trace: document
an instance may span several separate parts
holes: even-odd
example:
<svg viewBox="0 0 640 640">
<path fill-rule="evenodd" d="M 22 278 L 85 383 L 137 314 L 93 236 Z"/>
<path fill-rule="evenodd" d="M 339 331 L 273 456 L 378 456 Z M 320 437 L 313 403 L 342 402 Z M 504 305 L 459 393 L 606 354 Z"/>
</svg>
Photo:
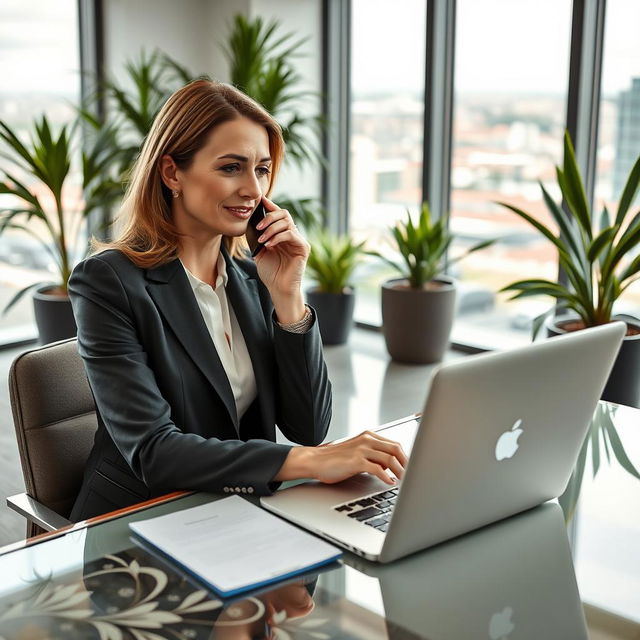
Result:
<svg viewBox="0 0 640 640">
<path fill-rule="evenodd" d="M 233 496 L 155 518 L 129 523 L 131 530 L 185 570 L 203 581 L 223 597 L 227 597 L 302 573 L 337 559 L 342 553 L 330 544 L 305 532 L 238 496 Z"/>
</svg>

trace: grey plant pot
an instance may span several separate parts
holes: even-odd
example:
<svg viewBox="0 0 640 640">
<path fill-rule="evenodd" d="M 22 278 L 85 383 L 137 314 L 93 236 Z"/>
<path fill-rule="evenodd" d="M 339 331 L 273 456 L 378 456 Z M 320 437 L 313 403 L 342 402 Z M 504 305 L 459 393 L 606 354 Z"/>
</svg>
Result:
<svg viewBox="0 0 640 640">
<path fill-rule="evenodd" d="M 353 316 L 355 297 L 353 289 L 349 289 L 339 294 L 322 292 L 317 289 L 309 289 L 306 293 L 307 302 L 315 309 L 317 316 L 323 344 L 328 345 L 344 344 L 347 340 L 353 323 Z"/>
<path fill-rule="evenodd" d="M 33 295 L 35 321 L 38 328 L 40 343 L 45 344 L 73 337 L 78 333 L 69 297 L 65 295 L 54 295 L 47 292 L 53 288 L 50 284 L 37 289 Z"/>
<path fill-rule="evenodd" d="M 448 346 L 455 310 L 456 291 L 453 279 L 440 275 L 428 288 L 418 290 L 409 288 L 407 281 L 403 279 L 391 280 L 382 285 L 382 309 L 383 331 L 388 352 L 394 360 L 407 363 L 426 364 L 441 361 Z"/>
<path fill-rule="evenodd" d="M 606 385 L 601 397 L 602 400 L 634 407 L 640 407 L 640 334 L 625 336 Z M 548 320 L 546 324 L 547 334 L 550 337 L 561 335 L 569 331 L 563 327 L 569 322 L 573 321 L 577 318 L 570 314 L 565 314 Z M 623 321 L 640 332 L 640 320 L 633 319 L 628 317 L 613 318 Z"/>
</svg>

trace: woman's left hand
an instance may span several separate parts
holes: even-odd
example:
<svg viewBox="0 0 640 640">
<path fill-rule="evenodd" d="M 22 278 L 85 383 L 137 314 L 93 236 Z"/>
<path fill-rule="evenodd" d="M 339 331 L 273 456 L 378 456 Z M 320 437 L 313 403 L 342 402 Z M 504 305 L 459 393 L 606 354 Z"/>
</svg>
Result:
<svg viewBox="0 0 640 640">
<path fill-rule="evenodd" d="M 258 240 L 266 245 L 255 258 L 259 276 L 269 291 L 274 302 L 280 299 L 294 298 L 301 295 L 301 284 L 307 260 L 310 250 L 310 245 L 300 234 L 289 212 L 280 208 L 267 198 L 263 197 L 266 212 L 266 216 L 257 227 L 262 233 Z"/>
</svg>

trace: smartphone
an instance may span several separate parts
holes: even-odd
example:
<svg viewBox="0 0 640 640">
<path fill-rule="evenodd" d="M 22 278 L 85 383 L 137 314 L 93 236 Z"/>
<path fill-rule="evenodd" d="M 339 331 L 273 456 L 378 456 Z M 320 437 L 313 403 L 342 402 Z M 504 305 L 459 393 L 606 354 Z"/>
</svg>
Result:
<svg viewBox="0 0 640 640">
<path fill-rule="evenodd" d="M 257 206 L 250 218 L 248 224 L 245 234 L 251 252 L 251 256 L 254 257 L 260 252 L 264 245 L 258 242 L 258 237 L 264 232 L 256 228 L 258 223 L 265 217 L 266 213 L 264 205 L 261 201 Z"/>
</svg>

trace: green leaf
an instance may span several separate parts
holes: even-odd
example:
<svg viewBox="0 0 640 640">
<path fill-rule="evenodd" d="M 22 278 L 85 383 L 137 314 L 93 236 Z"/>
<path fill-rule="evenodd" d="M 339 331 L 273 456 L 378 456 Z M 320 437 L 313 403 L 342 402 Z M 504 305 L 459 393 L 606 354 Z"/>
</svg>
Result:
<svg viewBox="0 0 640 640">
<path fill-rule="evenodd" d="M 448 264 L 451 265 L 456 263 L 463 259 L 472 253 L 486 248 L 494 244 L 498 239 L 490 239 L 488 240 L 482 241 L 474 245 L 461 254 L 455 257 L 449 259 Z"/>
<path fill-rule="evenodd" d="M 526 221 L 556 246 L 561 253 L 567 253 L 565 246 L 545 225 L 534 218 L 531 215 L 516 207 L 507 203 L 499 201 L 495 203 L 507 208 Z"/>
<path fill-rule="evenodd" d="M 229 29 L 229 37 L 223 47 L 223 53 L 229 64 L 231 82 L 263 106 L 280 121 L 287 150 L 287 160 L 296 162 L 300 166 L 310 160 L 324 162 L 318 143 L 318 135 L 325 127 L 324 121 L 316 117 L 304 117 L 299 113 L 303 100 L 315 94 L 299 89 L 302 79 L 291 63 L 292 57 L 300 55 L 300 49 L 307 40 L 295 38 L 293 33 L 280 34 L 280 23 L 274 20 L 266 23 L 259 17 L 251 20 L 239 14 L 234 17 Z"/>
<path fill-rule="evenodd" d="M 586 273 L 580 271 L 580 265 L 576 265 L 565 255 L 560 255 L 560 263 L 561 267 L 565 272 L 576 294 L 576 296 L 581 302 L 585 310 L 586 316 L 592 315 L 593 303 L 593 299 L 592 290 L 590 286 L 590 270 Z"/>
<path fill-rule="evenodd" d="M 597 475 L 600 465 L 600 427 L 598 422 L 593 420 L 590 429 L 591 445 L 593 476 Z"/>
<path fill-rule="evenodd" d="M 577 461 L 576 465 L 565 490 L 559 498 L 559 503 L 563 510 L 566 522 L 569 522 L 574 515 L 580 492 L 583 478 L 586 460 L 589 438 L 587 437 L 583 442 Z"/>
<path fill-rule="evenodd" d="M 523 289 L 518 293 L 509 298 L 509 300 L 513 300 L 544 295 L 552 297 L 558 300 L 575 303 L 575 296 L 569 293 L 563 288 L 552 286 L 545 287 L 540 286 L 532 289 Z"/>
<path fill-rule="evenodd" d="M 579 262 L 586 268 L 584 257 L 585 252 L 581 245 L 573 227 L 567 218 L 565 213 L 553 200 L 540 180 L 539 183 L 545 203 L 548 209 L 559 228 L 561 235 L 560 240 L 564 240 L 568 244 L 568 248 L 567 252 L 574 256 L 575 260 Z"/>
<path fill-rule="evenodd" d="M 619 263 L 629 252 L 637 247 L 640 243 L 640 225 L 629 233 L 625 232 L 616 245 L 612 249 L 608 258 L 602 268 L 602 278 L 604 282 L 610 277 Z"/>
<path fill-rule="evenodd" d="M 634 200 L 640 184 L 640 155 L 635 162 L 627 178 L 619 204 L 616 216 L 616 223 L 621 224 L 624 219 L 629 208 Z"/>
<path fill-rule="evenodd" d="M 559 180 L 565 199 L 588 238 L 591 239 L 592 235 L 591 221 L 586 194 L 576 159 L 572 142 L 568 131 L 565 131 L 564 138 L 564 170 L 560 173 L 563 179 Z"/>
<path fill-rule="evenodd" d="M 499 292 L 504 292 L 512 290 L 527 290 L 537 288 L 541 286 L 546 287 L 562 287 L 558 283 L 544 279 L 528 279 L 514 282 L 501 288 Z"/>
<path fill-rule="evenodd" d="M 536 337 L 543 326 L 546 319 L 548 317 L 554 313 L 555 309 L 556 308 L 552 307 L 550 309 L 534 318 L 532 325 L 532 341 L 535 341 Z"/>
<path fill-rule="evenodd" d="M 511 300 L 540 295 L 547 295 L 557 299 L 575 302 L 577 300 L 576 296 L 567 290 L 564 286 L 552 281 L 541 279 L 536 279 L 532 280 L 523 280 L 512 283 L 500 289 L 500 292 L 515 291 L 520 292 L 509 299 Z"/>
<path fill-rule="evenodd" d="M 8 302 L 5 306 L 2 312 L 3 316 L 14 306 L 20 301 L 25 294 L 35 287 L 42 286 L 45 282 L 36 282 L 38 283 L 33 283 L 25 287 L 16 293 Z"/>
<path fill-rule="evenodd" d="M 5 170 L 4 172 L 6 176 L 11 184 L 4 182 L 0 183 L 0 193 L 10 194 L 23 200 L 32 205 L 33 208 L 39 210 L 43 210 L 37 197 L 29 191 L 29 189 L 16 178 Z"/>
<path fill-rule="evenodd" d="M 622 272 L 619 277 L 620 282 L 624 282 L 628 278 L 632 276 L 637 274 L 640 270 L 640 254 L 634 258 L 631 262 Z"/>
<path fill-rule="evenodd" d="M 628 457 L 612 420 L 609 418 L 604 421 L 604 426 L 610 442 L 611 448 L 616 458 L 622 467 L 630 474 L 640 480 L 640 475 Z"/>
<path fill-rule="evenodd" d="M 317 230 L 311 238 L 311 250 L 307 264 L 311 278 L 316 281 L 320 290 L 329 293 L 341 293 L 350 283 L 350 279 L 363 254 L 364 242 L 355 243 L 349 235 L 337 235 L 325 230 Z"/>
<path fill-rule="evenodd" d="M 378 258 L 395 271 L 403 278 L 407 278 L 407 275 L 403 265 L 389 258 L 378 252 L 374 251 L 366 251 L 365 254 L 374 257 Z"/>
<path fill-rule="evenodd" d="M 608 443 L 608 438 L 606 432 L 607 431 L 603 431 L 602 436 L 602 440 L 607 459 L 608 464 L 611 460 L 610 455 L 610 451 Z M 602 405 L 598 405 L 599 410 Z"/>
<path fill-rule="evenodd" d="M 600 221 L 600 230 L 604 230 L 610 226 L 610 215 L 608 209 L 605 204 L 602 211 Z M 620 226 L 617 223 L 616 226 Z"/>
<path fill-rule="evenodd" d="M 33 152 L 27 149 L 17 136 L 8 126 L 5 122 L 0 121 L 0 139 L 4 140 L 7 146 L 14 155 L 2 153 L 2 156 L 13 162 L 22 168 L 26 173 L 32 173 L 39 179 L 44 179 L 41 168 Z"/>
<path fill-rule="evenodd" d="M 591 263 L 596 261 L 601 252 L 608 246 L 617 232 L 618 228 L 614 226 L 604 229 L 591 243 L 588 248 L 587 254 L 587 258 Z"/>
</svg>

